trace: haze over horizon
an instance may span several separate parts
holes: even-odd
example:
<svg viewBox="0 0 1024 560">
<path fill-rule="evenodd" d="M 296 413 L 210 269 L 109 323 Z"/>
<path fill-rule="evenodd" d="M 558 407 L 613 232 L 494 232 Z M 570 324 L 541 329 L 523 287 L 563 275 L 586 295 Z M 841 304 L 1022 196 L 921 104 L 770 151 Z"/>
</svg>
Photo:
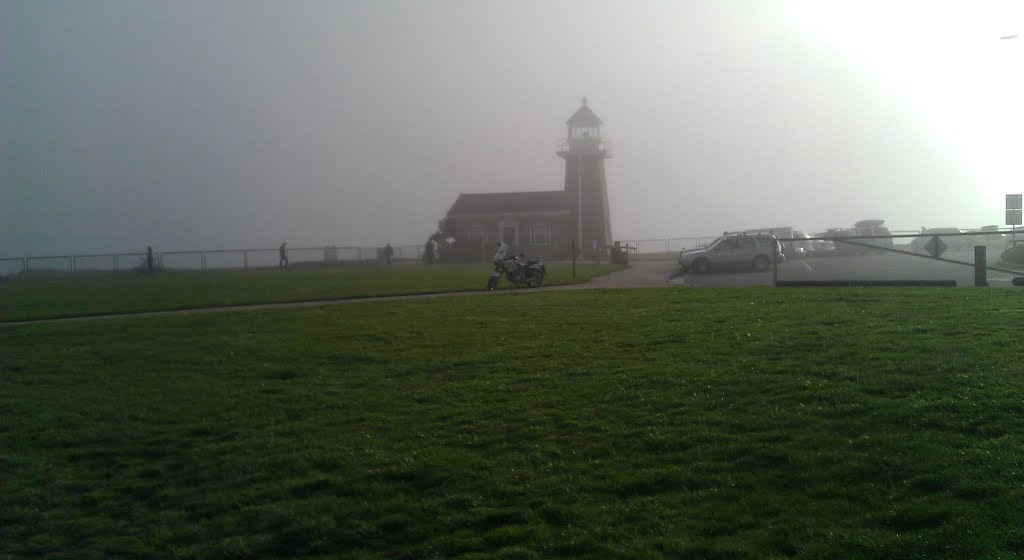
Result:
<svg viewBox="0 0 1024 560">
<path fill-rule="evenodd" d="M 751 227 L 793 225 L 816 231 L 879 217 L 892 229 L 1003 224 L 1003 194 L 1024 192 L 1024 39 L 999 40 L 1024 28 L 1024 2 L 669 1 L 623 2 L 369 1 L 243 2 L 33 1 L 6 0 L 0 11 L 0 256 L 158 250 L 293 246 L 422 244 L 460 193 L 561 189 L 564 171 L 553 144 L 585 95 L 616 155 L 605 164 L 614 239 L 685 237 Z"/>
</svg>

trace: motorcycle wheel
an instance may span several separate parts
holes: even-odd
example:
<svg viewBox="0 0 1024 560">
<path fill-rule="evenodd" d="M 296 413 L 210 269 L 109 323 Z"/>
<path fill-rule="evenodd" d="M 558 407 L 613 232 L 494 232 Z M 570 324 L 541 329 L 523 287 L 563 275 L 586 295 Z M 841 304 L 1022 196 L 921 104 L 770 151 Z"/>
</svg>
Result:
<svg viewBox="0 0 1024 560">
<path fill-rule="evenodd" d="M 529 274 L 526 280 L 526 283 L 529 288 L 537 288 L 541 286 L 543 282 L 543 275 L 538 273 L 532 273 L 534 274 Z"/>
</svg>

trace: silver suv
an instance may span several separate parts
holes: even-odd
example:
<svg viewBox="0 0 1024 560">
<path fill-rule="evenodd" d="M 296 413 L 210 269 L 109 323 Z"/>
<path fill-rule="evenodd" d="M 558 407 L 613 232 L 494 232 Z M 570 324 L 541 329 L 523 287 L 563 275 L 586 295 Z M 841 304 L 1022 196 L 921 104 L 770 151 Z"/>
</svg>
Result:
<svg viewBox="0 0 1024 560">
<path fill-rule="evenodd" d="M 751 267 L 758 272 L 766 270 L 771 266 L 773 250 L 777 256 L 779 262 L 783 262 L 785 257 L 778 239 L 772 234 L 739 234 L 726 234 L 706 246 L 688 250 L 684 249 L 679 256 L 679 262 L 684 272 L 704 273 L 712 268 Z"/>
</svg>

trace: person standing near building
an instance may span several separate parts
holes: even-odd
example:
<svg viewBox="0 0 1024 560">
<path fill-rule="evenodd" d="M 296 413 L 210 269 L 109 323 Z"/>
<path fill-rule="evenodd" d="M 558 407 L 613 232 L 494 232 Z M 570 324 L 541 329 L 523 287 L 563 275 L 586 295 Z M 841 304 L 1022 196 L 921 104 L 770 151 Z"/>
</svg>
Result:
<svg viewBox="0 0 1024 560">
<path fill-rule="evenodd" d="M 386 264 L 389 265 L 392 263 L 392 258 L 394 254 L 394 250 L 390 243 L 387 243 L 384 249 L 384 259 Z"/>
<path fill-rule="evenodd" d="M 286 242 L 282 242 L 282 243 L 279 249 L 279 267 L 288 267 L 288 258 L 287 253 Z"/>
</svg>

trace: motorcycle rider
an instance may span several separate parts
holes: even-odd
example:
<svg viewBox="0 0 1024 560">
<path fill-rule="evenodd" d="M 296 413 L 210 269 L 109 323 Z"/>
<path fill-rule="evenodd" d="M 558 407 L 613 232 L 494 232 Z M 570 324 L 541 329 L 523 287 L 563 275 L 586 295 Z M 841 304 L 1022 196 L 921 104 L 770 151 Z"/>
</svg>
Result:
<svg viewBox="0 0 1024 560">
<path fill-rule="evenodd" d="M 515 270 L 522 265 L 513 253 L 509 249 L 508 245 L 503 242 L 498 242 L 496 252 L 492 259 L 495 269 L 488 284 L 488 289 L 492 290 L 496 287 L 498 280 L 503 272 L 509 275 L 510 279 L 516 274 Z"/>
<path fill-rule="evenodd" d="M 508 258 L 508 245 L 502 241 L 497 244 L 497 251 L 492 259 L 492 263 L 496 265 L 500 264 Z"/>
<path fill-rule="evenodd" d="M 511 282 L 517 285 L 525 284 L 533 288 L 539 287 L 543 281 L 545 272 L 544 266 L 539 259 L 532 261 L 527 261 L 524 254 L 516 256 L 505 242 L 499 242 L 495 253 L 492 259 L 494 270 L 487 284 L 487 289 L 493 291 L 496 287 L 503 272 Z"/>
</svg>

